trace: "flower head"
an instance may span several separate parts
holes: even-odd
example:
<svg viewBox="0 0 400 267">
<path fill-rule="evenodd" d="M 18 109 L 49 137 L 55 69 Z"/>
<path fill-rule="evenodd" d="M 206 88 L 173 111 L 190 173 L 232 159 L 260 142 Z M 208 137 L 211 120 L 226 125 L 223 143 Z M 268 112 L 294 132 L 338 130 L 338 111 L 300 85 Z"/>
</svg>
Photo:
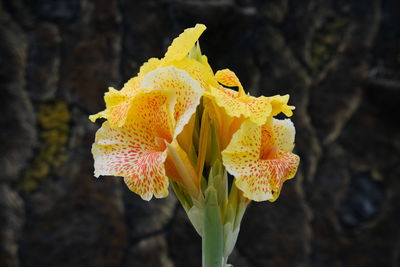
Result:
<svg viewBox="0 0 400 267">
<path fill-rule="evenodd" d="M 144 199 L 149 200 L 154 196 L 159 198 L 167 196 L 169 179 L 182 186 L 184 193 L 197 201 L 201 200 L 205 196 L 201 190 L 213 164 L 222 160 L 225 169 L 235 176 L 235 184 L 243 193 L 245 197 L 256 201 L 277 199 L 284 181 L 293 177 L 300 158 L 292 153 L 294 138 L 294 128 L 290 120 L 277 120 L 272 118 L 280 113 L 291 116 L 294 107 L 288 105 L 289 95 L 266 97 L 254 97 L 247 93 L 235 73 L 228 69 L 219 70 L 214 74 L 205 55 L 201 53 L 198 39 L 207 27 L 199 23 L 195 27 L 187 29 L 174 40 L 163 58 L 151 58 L 142 65 L 137 76 L 131 79 L 119 90 L 112 88 L 104 95 L 106 109 L 89 117 L 93 121 L 101 117 L 107 120 L 98 131 L 92 150 L 95 161 L 95 175 L 109 175 L 122 176 L 129 188 Z"/>
<path fill-rule="evenodd" d="M 288 105 L 289 95 L 282 95 L 254 97 L 247 93 L 235 73 L 227 68 L 214 73 L 208 63 L 207 57 L 201 53 L 198 39 L 205 29 L 204 25 L 198 24 L 194 27 L 187 29 L 174 40 L 163 58 L 151 58 L 141 66 L 138 75 L 127 82 L 120 91 L 110 87 L 104 97 L 106 106 L 105 110 L 89 117 L 93 121 L 99 118 L 107 119 L 97 132 L 92 149 L 96 177 L 103 175 L 122 176 L 129 189 L 141 196 L 145 200 L 149 200 L 153 197 L 162 198 L 168 195 L 170 184 L 196 230 L 202 236 L 206 254 L 202 256 L 206 265 L 225 266 L 229 255 L 232 251 L 239 232 L 241 219 L 250 200 L 259 201 L 276 200 L 285 181 L 294 177 L 299 163 L 299 157 L 292 153 L 294 145 L 295 129 L 290 119 L 278 120 L 273 117 L 281 113 L 292 117 L 294 107 Z M 227 171 L 234 176 L 234 183 L 229 183 Z"/>
</svg>

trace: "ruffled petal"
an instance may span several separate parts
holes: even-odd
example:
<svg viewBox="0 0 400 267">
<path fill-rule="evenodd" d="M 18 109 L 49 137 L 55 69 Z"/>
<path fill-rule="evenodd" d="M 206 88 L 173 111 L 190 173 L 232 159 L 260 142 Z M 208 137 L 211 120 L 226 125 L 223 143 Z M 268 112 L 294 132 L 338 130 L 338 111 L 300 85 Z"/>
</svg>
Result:
<svg viewBox="0 0 400 267">
<path fill-rule="evenodd" d="M 187 55 L 206 28 L 206 26 L 202 24 L 196 24 L 195 27 L 189 28 L 187 29 L 176 38 L 174 39 L 172 43 L 169 47 L 167 51 L 163 60 L 167 62 L 178 61 L 186 57 Z"/>
<path fill-rule="evenodd" d="M 282 95 L 284 96 L 278 95 L 276 95 L 271 97 L 272 112 L 272 116 L 275 116 L 282 112 L 283 113 L 287 116 L 290 117 L 293 115 L 293 110 L 296 108 L 293 106 L 289 106 L 288 103 L 289 99 L 289 95 Z"/>
<path fill-rule="evenodd" d="M 185 70 L 178 69 L 173 66 L 166 67 L 159 68 L 147 74 L 144 78 L 141 84 L 141 87 L 150 90 L 160 89 L 172 93 L 176 96 L 176 103 L 174 106 L 174 115 L 173 117 L 176 123 L 174 133 L 174 138 L 182 131 L 184 126 L 188 123 L 200 102 L 200 99 L 204 91 L 197 80 L 193 79 Z"/>
<path fill-rule="evenodd" d="M 250 121 L 245 121 L 237 132 L 233 136 L 230 143 L 222 153 L 223 162 L 227 170 L 234 176 L 238 176 L 250 173 L 254 168 L 254 162 L 258 160 L 260 156 L 261 134 L 260 127 Z"/>
<path fill-rule="evenodd" d="M 228 87 L 238 87 L 238 89 L 243 88 L 238 78 L 235 73 L 228 69 L 224 69 L 216 72 L 215 77 L 218 82 L 222 85 Z"/>
<path fill-rule="evenodd" d="M 258 98 L 246 95 L 239 97 L 239 93 L 233 90 L 220 86 L 218 87 L 212 87 L 209 95 L 215 99 L 215 103 L 219 106 L 223 108 L 228 115 L 234 117 L 240 117 L 249 118 L 250 120 L 258 125 L 264 124 L 270 115 L 272 110 L 270 99 L 266 97 L 262 96 L 258 97 Z"/>
<path fill-rule="evenodd" d="M 123 176 L 126 183 L 131 190 L 139 195 L 146 200 L 150 200 L 153 195 L 158 198 L 165 197 L 168 195 L 168 179 L 165 173 L 164 162 L 167 155 L 165 142 L 172 142 L 171 107 L 171 95 L 167 92 L 158 90 L 138 95 L 133 99 L 131 113 L 136 116 L 129 116 L 129 119 L 122 127 L 116 128 L 111 127 L 109 122 L 105 122 L 96 134 L 96 139 L 92 149 L 95 161 L 95 176 L 106 175 Z"/>
<path fill-rule="evenodd" d="M 255 201 L 275 201 L 279 195 L 284 181 L 294 177 L 299 163 L 299 157 L 293 153 L 285 152 L 280 152 L 272 159 L 256 161 L 253 169 L 250 174 L 236 177 L 235 183 L 238 188 L 244 192 L 244 196 Z"/>
<path fill-rule="evenodd" d="M 104 98 L 106 104 L 106 108 L 105 110 L 93 115 L 89 115 L 89 119 L 93 122 L 99 118 L 103 118 L 108 119 L 112 127 L 119 127 L 124 124 L 131 105 L 131 101 L 134 97 L 134 96 L 142 91 L 139 86 L 139 79 L 140 78 L 136 77 L 129 80 L 124 86 L 121 90 L 117 90 L 109 86 L 109 91 L 105 93 Z"/>
<path fill-rule="evenodd" d="M 159 67 L 162 61 L 163 60 L 161 60 L 157 58 L 151 58 L 141 66 L 138 75 L 138 77 L 142 77 L 149 72 L 154 70 Z"/>
<path fill-rule="evenodd" d="M 293 146 L 294 136 L 294 131 L 293 124 L 288 120 L 281 121 L 274 119 L 273 121 L 260 126 L 248 120 L 243 122 L 239 130 L 234 134 L 230 143 L 222 153 L 223 162 L 228 172 L 235 176 L 235 182 L 238 188 L 244 192 L 244 196 L 255 201 L 263 201 L 267 200 L 274 201 L 279 195 L 283 182 L 295 176 L 299 162 L 299 157 L 290 151 Z"/>
<path fill-rule="evenodd" d="M 256 169 L 252 175 L 245 175 L 236 177 L 235 182 L 236 187 L 242 191 L 244 196 L 245 197 L 254 201 L 258 202 L 273 199 L 273 194 L 267 179 L 260 179 L 260 175 L 261 169 Z M 266 175 L 265 171 L 262 175 Z"/>
<path fill-rule="evenodd" d="M 277 149 L 281 151 L 291 152 L 292 151 L 294 147 L 295 133 L 295 128 L 293 122 L 289 119 L 277 120 L 279 119 L 273 119 L 273 131 L 275 136 Z"/>
<path fill-rule="evenodd" d="M 196 60 L 189 58 L 185 58 L 177 62 L 172 63 L 176 68 L 184 70 L 188 72 L 193 79 L 197 80 L 200 84 L 204 91 L 210 91 L 210 86 L 218 86 L 216 79 L 214 77 L 213 71 L 206 61 L 204 64 Z"/>
<path fill-rule="evenodd" d="M 243 87 L 235 73 L 228 69 L 219 70 L 215 75 L 215 79 L 223 86 L 213 86 L 209 95 L 214 98 L 217 105 L 224 108 L 228 116 L 249 118 L 250 120 L 258 125 L 261 125 L 267 122 L 269 116 L 274 116 L 282 112 L 288 116 L 292 115 L 293 106 L 288 106 L 289 95 L 282 96 L 278 95 L 271 97 L 266 97 L 262 96 L 258 97 L 253 97 L 245 93 Z M 233 90 L 224 87 L 237 87 L 238 91 Z"/>
<path fill-rule="evenodd" d="M 107 93 L 106 92 L 104 97 L 106 105 L 106 110 L 105 110 L 94 115 L 89 116 L 89 119 L 94 122 L 97 118 L 106 118 L 109 122 L 112 127 L 118 127 L 124 124 L 131 105 L 131 101 L 133 92 L 129 92 L 129 94 L 123 91 L 119 91 L 111 87 Z"/>
<path fill-rule="evenodd" d="M 273 194 L 273 198 L 268 200 L 272 201 L 271 202 L 276 200 L 280 193 L 282 186 L 285 181 L 294 177 L 297 171 L 300 160 L 299 156 L 293 153 L 280 151 L 276 154 L 274 158 L 262 161 L 265 165 L 265 169 L 271 170 L 271 175 L 269 180 L 269 184 Z"/>
</svg>

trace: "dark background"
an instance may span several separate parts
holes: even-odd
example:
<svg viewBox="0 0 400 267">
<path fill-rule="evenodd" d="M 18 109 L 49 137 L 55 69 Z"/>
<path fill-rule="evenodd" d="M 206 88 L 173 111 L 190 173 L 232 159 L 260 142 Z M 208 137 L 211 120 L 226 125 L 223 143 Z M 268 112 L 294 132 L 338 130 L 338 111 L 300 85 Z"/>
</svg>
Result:
<svg viewBox="0 0 400 267">
<path fill-rule="evenodd" d="M 173 195 L 165 199 L 145 202 L 129 191 L 120 179 L 107 177 L 93 179 L 93 161 L 90 148 L 99 125 L 90 123 L 86 117 L 103 109 L 103 94 L 109 85 L 118 88 L 131 77 L 135 76 L 141 64 L 151 57 L 161 57 L 170 43 L 182 30 L 199 22 L 206 24 L 208 29 L 201 38 L 201 45 L 214 70 L 228 67 L 236 72 L 247 90 L 254 95 L 291 94 L 291 103 L 297 108 L 293 119 L 297 128 L 296 151 L 302 158 L 298 174 L 295 179 L 287 182 L 278 201 L 252 204 L 245 216 L 237 247 L 229 261 L 238 267 L 287 266 L 400 266 L 400 128 L 397 113 L 400 96 L 400 6 L 399 0 L 331 1 L 303 0 L 261 1 L 250 0 L 169 1 L 87 0 L 2 0 L 0 7 L 0 266 L 201 266 L 200 241 Z"/>
</svg>

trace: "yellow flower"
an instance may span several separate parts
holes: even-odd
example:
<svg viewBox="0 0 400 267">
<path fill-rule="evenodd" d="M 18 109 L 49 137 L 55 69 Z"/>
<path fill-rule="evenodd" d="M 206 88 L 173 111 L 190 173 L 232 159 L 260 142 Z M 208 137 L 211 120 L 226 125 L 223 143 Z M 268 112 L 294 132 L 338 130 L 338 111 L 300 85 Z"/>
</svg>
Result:
<svg viewBox="0 0 400 267">
<path fill-rule="evenodd" d="M 228 172 L 235 176 L 235 183 L 238 188 L 244 192 L 244 196 L 255 201 L 264 201 L 266 200 L 275 201 L 279 195 L 282 185 L 285 180 L 292 178 L 296 173 L 299 162 L 299 157 L 291 152 L 294 146 L 295 129 L 292 122 L 288 119 L 282 120 L 272 119 L 263 125 L 259 126 L 249 120 L 245 121 L 234 135 L 230 143 L 222 153 L 223 158 L 223 162 Z"/>
<path fill-rule="evenodd" d="M 196 230 L 203 238 L 203 265 L 212 266 L 225 266 L 237 240 L 241 221 L 249 201 L 275 201 L 279 195 L 283 183 L 295 175 L 299 162 L 299 157 L 293 153 L 295 130 L 290 119 L 280 120 L 272 118 L 280 113 L 291 116 L 294 107 L 288 105 L 289 96 L 254 97 L 247 94 L 235 73 L 227 69 L 221 70 L 214 75 L 206 56 L 202 55 L 197 41 L 206 27 L 199 23 L 195 27 L 187 29 L 173 41 L 162 59 L 151 58 L 141 66 L 138 75 L 127 82 L 120 91 L 110 87 L 104 97 L 106 109 L 89 117 L 93 121 L 99 118 L 107 119 L 97 132 L 92 149 L 96 177 L 103 175 L 122 176 L 129 189 L 141 196 L 145 200 L 149 200 L 153 197 L 162 198 L 167 196 L 170 182 L 178 200 L 183 206 Z M 229 187 L 228 172 L 235 176 L 235 182 Z"/>
<path fill-rule="evenodd" d="M 293 106 L 287 105 L 289 99 L 289 95 L 282 96 L 278 95 L 270 97 L 263 97 L 265 96 L 255 97 L 245 93 L 242 85 L 234 72 L 228 69 L 218 71 L 214 76 L 220 85 L 216 86 L 211 86 L 210 92 L 205 94 L 211 99 L 209 106 L 213 109 L 213 115 L 219 127 L 221 148 L 225 148 L 232 136 L 238 129 L 243 121 L 248 119 L 258 125 L 263 125 L 272 116 L 274 116 L 282 112 L 288 116 L 292 115 Z M 237 88 L 237 91 L 229 88 Z"/>
<path fill-rule="evenodd" d="M 150 59 L 142 65 L 137 76 L 129 80 L 120 91 L 111 87 L 104 97 L 107 109 L 89 117 L 92 122 L 99 118 L 107 118 L 111 127 L 121 127 L 125 123 L 127 115 L 132 105 L 132 101 L 141 88 L 145 88 L 142 82 L 146 74 L 156 69 L 168 66 L 174 66 L 179 69 L 185 70 L 190 76 L 198 81 L 203 90 L 208 91 L 210 85 L 217 85 L 213 72 L 208 63 L 207 57 L 201 54 L 199 47 L 196 43 L 200 36 L 206 28 L 204 25 L 197 23 L 195 27 L 186 29 L 182 34 L 175 38 L 162 59 L 154 58 Z M 187 58 L 191 51 L 198 52 L 191 58 Z"/>
<path fill-rule="evenodd" d="M 203 91 L 198 82 L 192 78 L 185 71 L 170 67 L 159 68 L 146 74 L 141 81 L 140 88 L 130 100 L 129 110 L 125 112 L 123 119 L 125 123 L 119 127 L 112 127 L 107 120 L 98 131 L 96 135 L 96 139 L 92 149 L 95 161 L 95 176 L 106 175 L 123 176 L 126 183 L 130 189 L 146 200 L 150 200 L 153 195 L 158 198 L 168 196 L 168 178 L 166 174 L 164 163 L 167 157 L 167 148 L 176 138 L 190 119 L 200 101 Z"/>
</svg>

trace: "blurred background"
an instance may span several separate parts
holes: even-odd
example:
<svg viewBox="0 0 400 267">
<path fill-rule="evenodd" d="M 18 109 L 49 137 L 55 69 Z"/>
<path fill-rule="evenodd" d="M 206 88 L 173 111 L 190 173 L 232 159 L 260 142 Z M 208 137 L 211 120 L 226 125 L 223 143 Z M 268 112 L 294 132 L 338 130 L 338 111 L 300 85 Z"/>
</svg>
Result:
<svg viewBox="0 0 400 267">
<path fill-rule="evenodd" d="M 109 85 L 118 88 L 131 77 L 135 76 L 141 64 L 151 57 L 162 57 L 171 41 L 186 28 L 203 22 L 208 28 L 201 38 L 201 46 L 214 70 L 228 67 L 237 73 L 246 89 L 254 95 L 291 94 L 291 103 L 297 107 L 293 120 L 297 130 L 295 151 L 303 158 L 296 178 L 285 183 L 281 196 L 276 203 L 253 203 L 246 213 L 238 243 L 230 262 L 238 267 L 289 266 L 400 266 L 400 127 L 395 115 L 400 98 L 400 2 L 396 0 L 328 0 L 324 1 L 310 0 L 203 0 L 148 0 L 138 1 L 115 0 L 0 0 L 0 266 L 201 266 L 201 241 L 187 220 L 183 211 L 172 194 L 166 199 L 145 202 L 129 191 L 120 178 L 93 178 L 93 159 L 90 151 L 95 132 L 101 124 L 89 123 L 87 116 L 104 109 L 103 95 Z"/>
</svg>

